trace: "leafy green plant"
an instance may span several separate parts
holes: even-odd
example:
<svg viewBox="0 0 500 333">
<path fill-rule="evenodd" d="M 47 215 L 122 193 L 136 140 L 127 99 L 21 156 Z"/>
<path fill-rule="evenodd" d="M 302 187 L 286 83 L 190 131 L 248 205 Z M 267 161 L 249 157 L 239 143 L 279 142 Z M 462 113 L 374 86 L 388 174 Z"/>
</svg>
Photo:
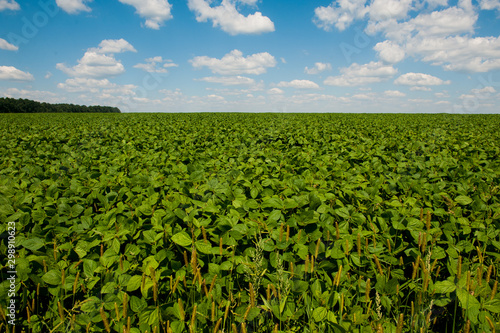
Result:
<svg viewBox="0 0 500 333">
<path fill-rule="evenodd" d="M 16 115 L 4 114 L 0 127 L 0 221 L 17 223 L 18 325 L 28 332 L 269 332 L 494 332 L 500 329 L 500 296 L 497 291 L 500 263 L 499 142 L 497 115 L 228 114 L 62 114 Z M 0 330 L 6 326 L 7 267 L 2 266 L 0 289 Z M 0 249 L 6 253 L 6 223 L 0 224 Z"/>
</svg>

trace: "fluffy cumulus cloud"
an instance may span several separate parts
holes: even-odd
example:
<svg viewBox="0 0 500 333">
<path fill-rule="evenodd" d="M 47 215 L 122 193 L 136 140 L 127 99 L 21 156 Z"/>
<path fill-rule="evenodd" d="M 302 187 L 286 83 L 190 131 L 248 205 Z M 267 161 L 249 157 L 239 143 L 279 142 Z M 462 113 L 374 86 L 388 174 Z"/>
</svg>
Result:
<svg viewBox="0 0 500 333">
<path fill-rule="evenodd" d="M 314 67 L 310 68 L 309 67 L 305 67 L 305 73 L 313 75 L 316 74 L 318 74 L 324 71 L 331 70 L 332 68 L 331 64 L 329 63 L 324 63 L 319 62 L 315 63 Z"/>
<path fill-rule="evenodd" d="M 401 19 L 406 17 L 408 13 L 412 6 L 413 0 L 373 0 L 368 9 L 369 14 L 371 19 L 375 21 L 382 21 L 394 19 Z"/>
<path fill-rule="evenodd" d="M 236 6 L 236 1 L 232 0 L 222 0 L 221 5 L 211 7 L 210 1 L 200 0 L 188 0 L 188 6 L 196 15 L 196 20 L 199 22 L 206 22 L 211 19 L 214 27 L 219 27 L 224 31 L 232 35 L 245 34 L 259 34 L 275 31 L 274 24 L 269 17 L 263 16 L 261 12 L 257 12 L 245 16 L 239 12 Z M 242 1 L 240 0 L 241 3 L 255 5 L 256 1 L 250 0 Z"/>
<path fill-rule="evenodd" d="M 368 13 L 368 9 L 365 5 L 366 0 L 340 0 L 332 2 L 329 6 L 321 6 L 316 8 L 315 11 L 314 23 L 319 27 L 327 31 L 331 30 L 331 26 L 335 26 L 338 30 L 342 31 L 349 27 L 354 20 L 363 18 Z"/>
<path fill-rule="evenodd" d="M 473 4 L 471 0 L 459 0 L 452 5 L 446 0 L 427 0 L 423 1 L 399 0 L 340 0 L 332 2 L 328 7 L 316 7 L 314 21 L 318 27 L 329 31 L 333 26 L 339 30 L 345 30 L 355 20 L 366 20 L 365 32 L 370 35 L 378 35 L 386 39 L 377 43 L 374 48 L 380 60 L 389 64 L 394 64 L 409 58 L 430 63 L 432 65 L 441 66 L 444 70 L 474 73 L 491 71 L 500 69 L 500 36 L 487 36 L 475 37 L 479 15 L 478 10 L 500 10 L 500 0 L 478 0 L 477 5 Z M 417 14 L 410 15 L 412 11 Z"/>
<path fill-rule="evenodd" d="M 88 50 L 93 51 L 94 51 L 98 53 L 111 53 L 111 54 L 127 52 L 137 52 L 135 48 L 128 42 L 122 38 L 123 39 L 113 40 L 104 40 L 100 43 L 98 48 L 92 48 Z"/>
<path fill-rule="evenodd" d="M 492 9 L 500 10 L 500 0 L 479 0 L 480 8 L 486 10 L 494 10 Z"/>
<path fill-rule="evenodd" d="M 80 12 L 90 12 L 91 10 L 92 9 L 85 4 L 92 1 L 93 0 L 56 0 L 56 4 L 62 9 L 66 12 L 70 14 L 76 14 Z"/>
<path fill-rule="evenodd" d="M 380 59 L 387 63 L 397 63 L 401 61 L 405 58 L 405 50 L 398 44 L 388 40 L 375 44 L 374 50 L 377 51 Z"/>
<path fill-rule="evenodd" d="M 7 10 L 18 10 L 20 9 L 20 5 L 14 0 L 0 0 L 0 11 Z"/>
<path fill-rule="evenodd" d="M 388 90 L 384 92 L 384 95 L 390 97 L 404 97 L 407 95 L 399 91 L 395 90 Z"/>
<path fill-rule="evenodd" d="M 428 74 L 420 73 L 406 73 L 397 78 L 394 83 L 399 85 L 418 86 L 428 86 L 443 85 L 447 85 L 451 83 L 451 81 L 444 81 L 441 79 Z"/>
<path fill-rule="evenodd" d="M 199 79 L 198 80 L 198 81 L 202 81 L 210 83 L 214 83 L 221 84 L 225 86 L 247 85 L 253 85 L 255 84 L 255 80 L 247 77 L 239 76 L 232 76 L 228 77 L 206 77 Z"/>
<path fill-rule="evenodd" d="M 58 95 L 52 92 L 48 91 L 32 90 L 13 88 L 9 88 L 4 91 L 0 91 L 0 94 L 6 97 L 13 98 L 18 98 L 35 100 L 40 102 L 55 103 L 61 103 L 66 102 L 65 98 Z"/>
<path fill-rule="evenodd" d="M 174 63 L 170 60 L 165 60 L 160 56 L 156 56 L 158 57 L 154 57 L 146 59 L 146 63 L 140 63 L 135 65 L 134 68 L 138 68 L 150 73 L 166 73 L 168 72 L 167 68 L 176 67 L 178 67 L 178 65 Z"/>
<path fill-rule="evenodd" d="M 419 55 L 423 61 L 442 66 L 444 69 L 452 71 L 475 72 L 486 72 L 500 69 L 500 37 L 479 37 L 473 38 L 465 36 L 455 36 L 457 37 L 437 38 L 430 38 L 425 40 L 411 41 L 406 45 L 408 52 Z"/>
<path fill-rule="evenodd" d="M 164 22 L 172 18 L 171 10 L 172 6 L 167 0 L 119 0 L 121 3 L 133 6 L 136 10 L 136 13 L 141 17 L 146 19 L 145 24 L 146 27 L 157 30 L 164 24 Z"/>
<path fill-rule="evenodd" d="M 278 87 L 289 87 L 299 89 L 319 89 L 319 85 L 312 81 L 308 80 L 293 80 L 289 82 L 287 82 L 283 81 L 278 84 Z"/>
<path fill-rule="evenodd" d="M 78 60 L 78 64 L 72 67 L 69 67 L 63 63 L 57 63 L 56 68 L 62 71 L 69 76 L 76 77 L 84 77 L 99 78 L 109 76 L 115 76 L 124 73 L 125 69 L 122 63 L 115 58 L 114 54 L 129 51 L 135 52 L 135 48 L 126 41 L 122 39 L 118 40 L 103 40 L 100 44 L 98 48 L 92 48 L 88 49 L 81 59 Z"/>
<path fill-rule="evenodd" d="M 1 38 L 0 39 L 0 49 L 11 51 L 17 51 L 19 48 L 16 46 L 11 44 L 5 40 Z"/>
<path fill-rule="evenodd" d="M 102 93 L 110 94 L 131 95 L 135 95 L 134 89 L 138 88 L 134 85 L 119 85 L 111 82 L 107 79 L 79 78 L 75 78 L 73 79 L 68 79 L 63 83 L 58 83 L 58 88 L 62 89 L 69 92 L 79 92 Z"/>
<path fill-rule="evenodd" d="M 34 79 L 33 75 L 27 72 L 24 72 L 12 66 L 0 66 L 0 80 L 15 81 L 33 81 Z"/>
<path fill-rule="evenodd" d="M 398 71 L 391 65 L 384 64 L 383 62 L 370 62 L 370 63 L 362 65 L 355 63 L 346 68 L 342 68 L 341 71 L 342 75 L 328 77 L 323 83 L 327 85 L 338 86 L 355 86 L 380 82 L 388 79 L 394 76 Z"/>
<path fill-rule="evenodd" d="M 270 95 L 280 95 L 284 94 L 284 91 L 282 89 L 276 88 L 272 88 L 267 91 L 267 93 Z"/>
<path fill-rule="evenodd" d="M 237 75 L 248 74 L 257 75 L 265 73 L 269 67 L 275 67 L 277 63 L 276 59 L 270 54 L 266 52 L 251 55 L 244 57 L 242 52 L 238 50 L 234 50 L 225 55 L 221 59 L 211 58 L 207 56 L 198 56 L 189 61 L 193 67 L 199 69 L 207 66 L 214 74 L 229 75 Z"/>
<path fill-rule="evenodd" d="M 92 51 L 87 51 L 82 58 L 78 60 L 78 65 L 72 67 L 68 67 L 62 63 L 57 63 L 56 68 L 62 71 L 69 76 L 78 77 L 102 77 L 119 75 L 125 72 L 125 69 L 122 63 L 116 59 L 113 55 L 100 54 Z"/>
</svg>

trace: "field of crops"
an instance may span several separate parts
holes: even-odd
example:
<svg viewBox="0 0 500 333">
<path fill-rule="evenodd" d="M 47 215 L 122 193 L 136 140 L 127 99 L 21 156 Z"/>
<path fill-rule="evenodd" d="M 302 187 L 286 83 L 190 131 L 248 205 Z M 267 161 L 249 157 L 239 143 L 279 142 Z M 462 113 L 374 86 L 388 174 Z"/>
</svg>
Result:
<svg viewBox="0 0 500 333">
<path fill-rule="evenodd" d="M 193 114 L 5 114 L 0 116 L 0 251 L 1 255 L 0 294 L 0 331 L 13 332 L 9 315 L 9 226 L 15 225 L 16 305 L 16 332 L 125 332 L 129 333 L 199 332 L 500 332 L 500 294 L 497 290 L 500 271 L 500 115 Z"/>
</svg>

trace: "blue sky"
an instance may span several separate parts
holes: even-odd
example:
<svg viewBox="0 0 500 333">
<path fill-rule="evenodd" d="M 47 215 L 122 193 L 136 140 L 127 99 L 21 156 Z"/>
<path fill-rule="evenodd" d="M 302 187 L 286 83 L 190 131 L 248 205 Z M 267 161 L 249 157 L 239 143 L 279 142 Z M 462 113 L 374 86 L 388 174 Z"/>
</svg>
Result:
<svg viewBox="0 0 500 333">
<path fill-rule="evenodd" d="M 117 0 L 102 1 L 82 0 L 0 0 L 0 97 L 27 98 L 46 102 L 117 106 L 124 112 L 162 111 L 169 112 L 205 111 L 274 112 L 413 112 L 498 113 L 500 106 L 500 0 L 339 0 L 335 1 L 207 0 Z"/>
</svg>

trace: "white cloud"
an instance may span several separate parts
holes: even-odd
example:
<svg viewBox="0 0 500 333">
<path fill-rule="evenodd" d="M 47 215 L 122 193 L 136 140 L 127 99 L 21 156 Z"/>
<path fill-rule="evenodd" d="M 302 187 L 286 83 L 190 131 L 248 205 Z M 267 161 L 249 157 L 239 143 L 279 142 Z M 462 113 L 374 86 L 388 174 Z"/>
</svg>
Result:
<svg viewBox="0 0 500 333">
<path fill-rule="evenodd" d="M 172 5 L 166 0 L 119 0 L 121 3 L 133 6 L 136 10 L 136 13 L 141 17 L 146 19 L 145 25 L 149 28 L 157 30 L 162 26 L 164 22 L 172 18 L 171 9 Z"/>
<path fill-rule="evenodd" d="M 411 7 L 413 0 L 373 0 L 369 8 L 369 14 L 371 19 L 377 21 L 381 21 L 393 19 L 401 19 L 406 17 Z"/>
<path fill-rule="evenodd" d="M 414 86 L 409 89 L 412 91 L 423 91 L 428 92 L 432 91 L 432 89 L 428 87 L 418 86 Z"/>
<path fill-rule="evenodd" d="M 84 3 L 88 2 L 92 2 L 92 0 L 56 0 L 56 4 L 62 9 L 66 12 L 70 14 L 76 14 L 83 11 L 84 12 L 89 12 L 92 10 Z"/>
<path fill-rule="evenodd" d="M 0 91 L 0 94 L 10 98 L 17 98 L 28 99 L 42 102 L 55 103 L 60 103 L 64 102 L 64 98 L 52 92 L 47 91 L 31 90 L 12 88 L 10 88 L 5 91 Z"/>
<path fill-rule="evenodd" d="M 189 9 L 196 13 L 196 20 L 199 22 L 206 22 L 207 20 L 211 20 L 214 27 L 219 27 L 224 31 L 231 35 L 246 34 L 257 34 L 269 32 L 273 32 L 275 30 L 273 22 L 267 17 L 263 16 L 261 12 L 256 12 L 247 16 L 242 15 L 236 8 L 234 1 L 228 0 L 223 0 L 219 6 L 211 7 L 210 1 L 200 0 L 188 0 Z M 251 4 L 255 4 L 257 1 L 250 1 Z M 248 3 L 248 1 L 243 1 L 244 3 Z"/>
<path fill-rule="evenodd" d="M 311 68 L 305 67 L 305 73 L 313 75 L 316 74 L 318 74 L 324 71 L 331 70 L 332 68 L 331 64 L 330 63 L 326 63 L 316 62 L 314 66 L 314 67 Z"/>
<path fill-rule="evenodd" d="M 315 9 L 315 16 L 313 20 L 317 27 L 329 31 L 333 25 L 339 30 L 342 31 L 349 27 L 354 20 L 363 18 L 368 13 L 368 9 L 365 5 L 366 0 L 340 0 L 332 2 L 328 7 L 321 6 Z"/>
<path fill-rule="evenodd" d="M 52 77 L 54 75 L 49 71 L 48 70 L 45 76 L 45 79 L 48 79 Z"/>
<path fill-rule="evenodd" d="M 14 0 L 0 0 L 0 11 L 7 10 L 18 10 L 20 9 L 20 5 Z"/>
<path fill-rule="evenodd" d="M 493 87 L 489 86 L 479 89 L 473 89 L 470 91 L 476 95 L 486 95 L 490 96 L 492 94 L 496 93 L 496 91 Z"/>
<path fill-rule="evenodd" d="M 349 67 L 341 69 L 342 75 L 334 77 L 328 77 L 324 82 L 325 85 L 342 86 L 354 86 L 384 81 L 395 75 L 398 71 L 391 65 L 387 65 L 380 62 L 370 62 L 370 63 L 362 65 L 355 63 Z"/>
<path fill-rule="evenodd" d="M 446 98 L 450 97 L 448 93 L 444 92 L 441 92 L 433 94 L 438 98 Z"/>
<path fill-rule="evenodd" d="M 140 63 L 135 65 L 134 68 L 138 68 L 151 73 L 166 73 L 168 72 L 167 68 L 174 67 L 178 67 L 178 65 L 174 63 L 170 60 L 165 60 L 160 56 L 155 57 L 146 59 L 146 63 Z"/>
<path fill-rule="evenodd" d="M 123 39 L 113 40 L 104 40 L 100 43 L 98 48 L 93 48 L 89 49 L 89 51 L 93 51 L 99 53 L 111 53 L 111 54 L 127 52 L 127 51 L 132 52 L 137 52 L 135 48 L 128 42 L 122 38 Z"/>
<path fill-rule="evenodd" d="M 120 92 L 126 95 L 131 95 L 136 86 L 132 85 L 119 86 L 119 85 L 112 83 L 107 79 L 80 78 L 76 78 L 72 79 L 68 79 L 63 83 L 58 83 L 58 88 L 62 89 L 69 92 L 85 92 L 98 93 L 104 90 L 108 93 L 115 92 Z"/>
<path fill-rule="evenodd" d="M 19 48 L 16 46 L 11 44 L 4 39 L 0 38 L 0 49 L 11 51 L 17 51 Z"/>
<path fill-rule="evenodd" d="M 278 87 L 289 87 L 299 89 L 319 89 L 319 85 L 309 80 L 294 80 L 290 82 L 287 82 L 283 81 L 278 84 Z"/>
<path fill-rule="evenodd" d="M 500 69 L 500 37 L 480 37 L 472 38 L 468 37 L 456 36 L 457 37 L 439 38 L 430 38 L 422 40 L 412 40 L 407 43 L 407 52 L 421 56 L 423 61 L 430 62 L 434 65 L 441 65 L 444 69 L 454 71 L 477 72 L 485 72 L 493 70 Z"/>
<path fill-rule="evenodd" d="M 27 72 L 24 72 L 12 66 L 0 66 L 0 80 L 15 81 L 33 81 L 34 79 L 33 75 Z"/>
<path fill-rule="evenodd" d="M 421 14 L 409 21 L 408 25 L 413 31 L 417 31 L 420 36 L 446 36 L 454 34 L 465 33 L 474 31 L 474 26 L 479 16 L 474 11 L 470 11 L 459 7 L 451 7 L 440 11 L 435 11 L 429 14 Z"/>
<path fill-rule="evenodd" d="M 418 86 L 427 86 L 442 85 L 446 85 L 451 83 L 451 81 L 443 81 L 442 79 L 432 76 L 428 74 L 418 73 L 406 73 L 397 78 L 394 83 L 399 85 Z"/>
<path fill-rule="evenodd" d="M 100 44 L 98 48 L 89 48 L 85 53 L 82 58 L 78 60 L 78 64 L 72 67 L 68 67 L 63 63 L 57 63 L 56 68 L 73 77 L 90 77 L 97 78 L 109 76 L 115 76 L 124 73 L 125 69 L 122 63 L 114 57 L 114 53 L 131 52 L 136 52 L 135 48 L 124 39 L 117 40 L 103 40 Z"/>
<path fill-rule="evenodd" d="M 284 91 L 282 89 L 276 88 L 272 88 L 268 90 L 267 93 L 271 95 L 279 95 L 284 94 Z"/>
<path fill-rule="evenodd" d="M 409 99 L 408 101 L 410 102 L 419 104 L 424 103 L 432 103 L 432 100 L 428 99 Z"/>
<path fill-rule="evenodd" d="M 254 54 L 244 57 L 242 52 L 238 50 L 234 50 L 225 55 L 221 59 L 206 57 L 208 56 L 199 56 L 194 58 L 190 61 L 193 67 L 196 68 L 208 67 L 213 73 L 224 75 L 231 75 L 250 74 L 257 75 L 265 73 L 269 67 L 275 67 L 277 63 L 274 57 L 267 52 Z"/>
<path fill-rule="evenodd" d="M 426 0 L 426 1 L 432 9 L 433 8 L 439 6 L 447 6 L 448 4 L 448 0 Z"/>
<path fill-rule="evenodd" d="M 398 44 L 388 40 L 375 44 L 374 50 L 379 53 L 379 58 L 383 61 L 389 63 L 397 63 L 401 61 L 405 58 L 405 50 L 400 46 Z"/>
<path fill-rule="evenodd" d="M 351 98 L 357 100 L 371 100 L 375 97 L 374 96 L 373 94 L 356 94 L 351 97 Z"/>
<path fill-rule="evenodd" d="M 57 63 L 56 68 L 62 71 L 69 76 L 78 77 L 98 77 L 113 76 L 121 74 L 125 72 L 125 68 L 121 62 L 115 59 L 113 55 L 100 54 L 92 51 L 87 51 L 82 58 L 78 61 L 78 65 L 68 68 L 64 63 Z"/>
<path fill-rule="evenodd" d="M 239 76 L 233 76 L 231 77 L 206 77 L 196 80 L 212 83 L 216 83 L 221 84 L 225 86 L 246 85 L 253 85 L 255 84 L 255 80 L 247 77 Z"/>
<path fill-rule="evenodd" d="M 494 10 L 492 9 L 500 10 L 500 0 L 479 0 L 480 8 L 484 10 Z"/>
<path fill-rule="evenodd" d="M 395 90 L 388 90 L 384 92 L 385 95 L 389 97 L 403 97 L 407 95 L 399 91 Z"/>
</svg>

